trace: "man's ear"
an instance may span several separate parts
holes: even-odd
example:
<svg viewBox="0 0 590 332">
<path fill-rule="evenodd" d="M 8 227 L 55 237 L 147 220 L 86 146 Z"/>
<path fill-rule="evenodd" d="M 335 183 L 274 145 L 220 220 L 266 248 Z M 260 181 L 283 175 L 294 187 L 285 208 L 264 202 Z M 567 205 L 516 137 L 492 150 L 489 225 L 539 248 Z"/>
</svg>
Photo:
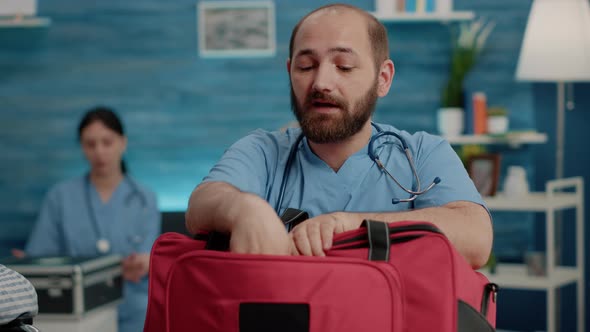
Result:
<svg viewBox="0 0 590 332">
<path fill-rule="evenodd" d="M 288 74 L 290 75 L 291 60 L 289 57 L 286 62 L 286 66 Z"/>
<path fill-rule="evenodd" d="M 387 95 L 391 86 L 393 78 L 395 74 L 395 70 L 393 61 L 387 58 L 381 65 L 378 74 L 378 96 L 383 97 Z"/>
</svg>

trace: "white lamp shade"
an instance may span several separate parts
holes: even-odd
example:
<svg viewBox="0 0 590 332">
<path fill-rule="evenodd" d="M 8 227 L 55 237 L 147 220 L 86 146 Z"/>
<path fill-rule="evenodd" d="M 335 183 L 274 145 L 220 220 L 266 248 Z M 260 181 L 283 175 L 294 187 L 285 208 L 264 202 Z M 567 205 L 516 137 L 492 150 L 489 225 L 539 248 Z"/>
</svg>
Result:
<svg viewBox="0 0 590 332">
<path fill-rule="evenodd" d="M 520 80 L 533 81 L 567 82 L 590 81 L 590 8 L 588 0 L 534 0 L 527 24 L 516 73 L 516 78 Z"/>
</svg>

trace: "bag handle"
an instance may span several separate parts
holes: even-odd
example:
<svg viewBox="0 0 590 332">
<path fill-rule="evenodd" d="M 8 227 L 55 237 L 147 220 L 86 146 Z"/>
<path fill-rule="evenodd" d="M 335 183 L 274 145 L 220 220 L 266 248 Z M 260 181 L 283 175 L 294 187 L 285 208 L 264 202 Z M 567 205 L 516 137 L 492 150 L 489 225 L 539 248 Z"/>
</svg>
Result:
<svg viewBox="0 0 590 332">
<path fill-rule="evenodd" d="M 389 223 L 381 221 L 369 220 L 367 219 L 362 221 L 361 228 L 364 227 L 367 229 L 367 237 L 369 248 L 369 252 L 368 259 L 374 261 L 388 261 L 392 242 L 391 237 L 396 234 L 411 232 L 427 232 L 439 234 L 443 234 L 437 227 L 430 223 L 417 223 L 406 225 L 400 225 L 396 223 Z"/>
<path fill-rule="evenodd" d="M 391 243 L 390 236 L 390 232 L 389 225 L 385 222 L 370 220 L 364 220 L 361 225 L 361 227 L 366 227 L 369 247 L 368 259 L 372 261 L 388 261 L 389 259 Z"/>
<path fill-rule="evenodd" d="M 425 231 L 442 234 L 438 228 L 430 224 L 419 224 L 403 226 L 398 226 L 394 224 L 389 224 L 385 222 L 365 219 L 360 226 L 366 228 L 369 248 L 368 259 L 372 261 L 389 261 L 391 244 L 391 234 L 410 231 Z M 207 236 L 206 240 L 207 242 L 205 248 L 210 250 L 225 251 L 229 251 L 230 234 L 218 232 L 210 232 Z M 303 211 L 296 211 L 299 213 L 284 213 L 281 217 L 284 223 L 291 224 L 295 221 L 301 221 L 307 219 L 308 215 Z M 195 239 L 205 240 L 202 237 L 203 234 L 196 234 Z"/>
</svg>

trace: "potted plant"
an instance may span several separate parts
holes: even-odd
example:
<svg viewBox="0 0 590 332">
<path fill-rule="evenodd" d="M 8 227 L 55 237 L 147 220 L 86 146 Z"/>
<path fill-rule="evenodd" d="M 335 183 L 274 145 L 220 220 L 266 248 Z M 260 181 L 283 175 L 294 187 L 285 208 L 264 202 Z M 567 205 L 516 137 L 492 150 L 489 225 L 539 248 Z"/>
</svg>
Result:
<svg viewBox="0 0 590 332">
<path fill-rule="evenodd" d="M 463 86 L 465 77 L 473 67 L 489 36 L 495 25 L 493 22 L 483 22 L 481 19 L 473 22 L 460 24 L 458 32 L 455 30 L 452 31 L 452 43 L 449 78 L 442 91 L 441 100 L 441 107 L 438 112 L 437 117 L 439 133 L 443 135 L 460 135 L 464 128 L 463 124 L 464 90 Z"/>
<path fill-rule="evenodd" d="M 504 134 L 508 131 L 509 120 L 508 119 L 508 111 L 506 108 L 498 106 L 492 106 L 488 108 L 487 115 L 487 130 L 489 134 L 495 134 L 499 135 Z"/>
</svg>

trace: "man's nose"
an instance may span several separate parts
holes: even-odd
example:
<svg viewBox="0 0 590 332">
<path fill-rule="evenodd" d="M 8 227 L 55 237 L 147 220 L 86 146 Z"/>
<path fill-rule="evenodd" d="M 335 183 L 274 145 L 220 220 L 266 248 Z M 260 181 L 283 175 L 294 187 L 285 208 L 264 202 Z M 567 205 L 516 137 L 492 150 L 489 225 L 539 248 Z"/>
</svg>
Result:
<svg viewBox="0 0 590 332">
<path fill-rule="evenodd" d="M 314 90 L 324 92 L 328 92 L 333 90 L 335 82 L 336 77 L 335 72 L 335 67 L 329 64 L 325 64 L 319 66 L 316 73 L 313 86 Z"/>
</svg>

